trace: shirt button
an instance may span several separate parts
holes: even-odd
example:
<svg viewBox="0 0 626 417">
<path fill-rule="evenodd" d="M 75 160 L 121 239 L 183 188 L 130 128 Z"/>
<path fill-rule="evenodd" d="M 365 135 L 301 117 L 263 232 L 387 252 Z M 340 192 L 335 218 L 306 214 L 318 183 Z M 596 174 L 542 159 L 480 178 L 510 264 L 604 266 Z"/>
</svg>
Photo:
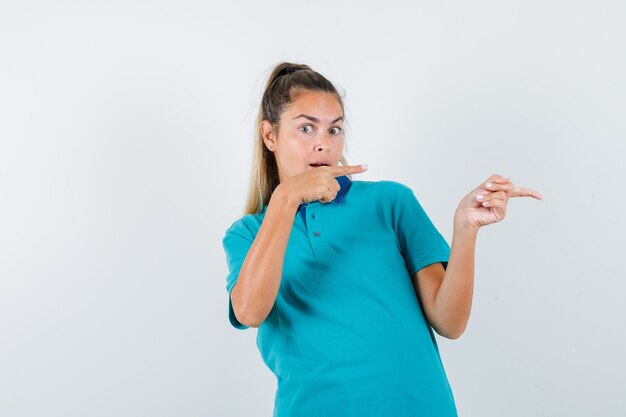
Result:
<svg viewBox="0 0 626 417">
<path fill-rule="evenodd" d="M 317 231 L 316 230 L 313 234 L 315 237 L 319 237 L 320 235 L 321 234 Z"/>
</svg>

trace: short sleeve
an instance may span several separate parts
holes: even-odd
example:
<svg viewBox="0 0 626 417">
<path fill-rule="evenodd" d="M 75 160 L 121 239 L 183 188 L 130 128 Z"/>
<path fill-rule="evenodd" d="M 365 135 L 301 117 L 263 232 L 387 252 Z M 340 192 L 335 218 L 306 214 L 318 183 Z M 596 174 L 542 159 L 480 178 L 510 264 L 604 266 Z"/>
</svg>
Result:
<svg viewBox="0 0 626 417">
<path fill-rule="evenodd" d="M 226 289 L 228 294 L 229 314 L 229 318 L 230 322 L 235 328 L 243 330 L 250 327 L 239 322 L 234 313 L 232 305 L 231 294 L 233 288 L 236 284 L 241 267 L 250 248 L 254 240 L 252 233 L 240 222 L 236 222 L 227 230 L 223 239 L 223 245 L 226 257 L 229 272 L 226 278 Z"/>
<path fill-rule="evenodd" d="M 426 266 L 440 261 L 445 269 L 447 265 L 450 253 L 450 247 L 446 241 L 433 224 L 410 188 L 402 185 L 402 192 L 398 202 L 398 207 L 394 208 L 395 226 L 400 248 L 411 277 L 418 271 Z"/>
</svg>

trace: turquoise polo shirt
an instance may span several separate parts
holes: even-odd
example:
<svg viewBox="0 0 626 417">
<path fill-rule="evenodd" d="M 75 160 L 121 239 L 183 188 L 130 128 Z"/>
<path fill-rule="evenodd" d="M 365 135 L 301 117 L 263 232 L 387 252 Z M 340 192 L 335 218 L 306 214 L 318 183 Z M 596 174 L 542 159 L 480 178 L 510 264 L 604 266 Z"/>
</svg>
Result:
<svg viewBox="0 0 626 417">
<path fill-rule="evenodd" d="M 451 248 L 434 226 L 409 187 L 394 181 L 352 181 L 345 177 L 338 177 L 341 188 L 334 200 L 327 203 L 317 201 L 300 205 L 296 214 L 286 250 L 282 277 L 277 298 L 268 316 L 257 330 L 256 344 L 264 362 L 277 378 L 273 417 L 374 417 L 457 416 L 454 398 L 445 373 L 434 334 L 422 311 L 411 277 L 423 267 L 440 261 L 446 268 Z M 229 321 L 236 329 L 249 328 L 238 322 L 233 312 L 230 295 L 246 255 L 262 223 L 267 206 L 259 213 L 245 215 L 230 226 L 222 239 L 229 271 L 226 279 L 229 302 Z"/>
</svg>

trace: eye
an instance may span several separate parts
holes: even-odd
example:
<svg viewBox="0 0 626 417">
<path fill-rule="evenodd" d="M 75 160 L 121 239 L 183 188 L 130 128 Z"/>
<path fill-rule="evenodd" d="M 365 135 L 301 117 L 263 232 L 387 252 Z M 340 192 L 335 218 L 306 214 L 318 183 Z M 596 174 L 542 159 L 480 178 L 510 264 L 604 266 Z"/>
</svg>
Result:
<svg viewBox="0 0 626 417">
<path fill-rule="evenodd" d="M 334 135 L 338 135 L 342 132 L 342 128 L 340 127 L 332 127 L 329 131 L 330 133 Z"/>
<path fill-rule="evenodd" d="M 313 131 L 313 129 L 311 125 L 304 125 L 300 127 L 299 130 L 304 133 L 312 133 Z"/>
</svg>

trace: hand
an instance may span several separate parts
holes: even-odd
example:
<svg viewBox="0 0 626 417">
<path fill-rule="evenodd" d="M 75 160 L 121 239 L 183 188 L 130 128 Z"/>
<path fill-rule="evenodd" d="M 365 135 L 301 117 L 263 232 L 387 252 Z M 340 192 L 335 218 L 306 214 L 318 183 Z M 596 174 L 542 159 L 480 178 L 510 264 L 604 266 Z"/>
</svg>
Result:
<svg viewBox="0 0 626 417">
<path fill-rule="evenodd" d="M 471 192 L 462 199 L 455 213 L 454 220 L 455 227 L 468 228 L 477 231 L 480 227 L 503 220 L 505 216 L 508 199 L 511 197 L 532 197 L 536 199 L 542 200 L 543 198 L 539 192 L 534 190 L 515 186 L 508 178 L 500 175 L 494 174 L 478 187 Z"/>
<path fill-rule="evenodd" d="M 351 166 L 321 166 L 293 176 L 283 181 L 279 186 L 285 192 L 298 204 L 311 202 L 317 200 L 323 203 L 327 203 L 333 201 L 341 187 L 335 177 L 351 174 L 362 173 L 367 169 L 367 165 L 353 165 Z"/>
</svg>

